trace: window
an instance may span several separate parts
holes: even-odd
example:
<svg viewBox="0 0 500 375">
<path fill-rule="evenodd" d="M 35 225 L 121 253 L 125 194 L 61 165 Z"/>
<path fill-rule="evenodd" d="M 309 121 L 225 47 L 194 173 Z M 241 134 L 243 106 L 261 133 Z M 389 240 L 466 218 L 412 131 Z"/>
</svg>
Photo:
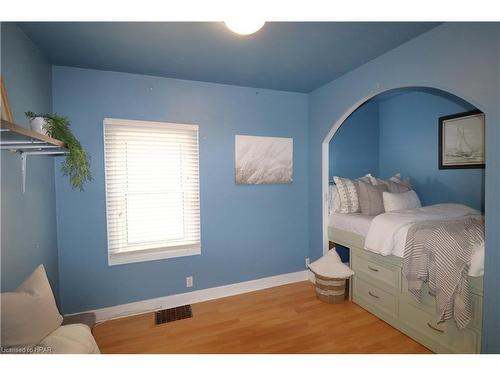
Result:
<svg viewBox="0 0 500 375">
<path fill-rule="evenodd" d="M 199 169 L 198 142 L 198 125 L 193 125 L 111 119 L 104 119 L 104 130 L 106 205 L 108 245 L 108 257 L 110 265 L 200 254 L 201 249 L 200 236 Z"/>
</svg>

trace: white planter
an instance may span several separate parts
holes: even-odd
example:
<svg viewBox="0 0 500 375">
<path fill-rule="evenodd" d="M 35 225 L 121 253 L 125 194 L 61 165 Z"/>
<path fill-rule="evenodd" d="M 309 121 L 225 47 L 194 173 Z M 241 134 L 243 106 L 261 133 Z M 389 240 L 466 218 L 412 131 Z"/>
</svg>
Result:
<svg viewBox="0 0 500 375">
<path fill-rule="evenodd" d="M 35 117 L 30 121 L 31 129 L 42 134 L 47 135 L 47 132 L 45 128 L 47 124 L 47 122 L 45 118 L 43 117 Z"/>
</svg>

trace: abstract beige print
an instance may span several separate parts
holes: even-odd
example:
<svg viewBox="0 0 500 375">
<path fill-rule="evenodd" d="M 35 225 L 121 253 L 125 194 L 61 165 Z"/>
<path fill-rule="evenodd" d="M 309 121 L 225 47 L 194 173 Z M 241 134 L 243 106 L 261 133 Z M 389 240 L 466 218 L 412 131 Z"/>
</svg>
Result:
<svg viewBox="0 0 500 375">
<path fill-rule="evenodd" d="M 236 135 L 235 138 L 235 182 L 238 184 L 286 184 L 292 182 L 293 170 L 293 138 L 267 137 Z"/>
</svg>

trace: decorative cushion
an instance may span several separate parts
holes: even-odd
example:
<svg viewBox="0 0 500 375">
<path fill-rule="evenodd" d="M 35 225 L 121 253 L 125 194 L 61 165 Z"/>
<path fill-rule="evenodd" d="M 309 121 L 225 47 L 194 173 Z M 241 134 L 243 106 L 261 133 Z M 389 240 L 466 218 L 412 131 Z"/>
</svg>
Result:
<svg viewBox="0 0 500 375">
<path fill-rule="evenodd" d="M 360 212 L 359 203 L 356 185 L 355 181 L 345 178 L 334 176 L 334 181 L 339 193 L 340 206 L 339 213 L 351 213 Z"/>
<path fill-rule="evenodd" d="M 358 199 L 360 204 L 361 212 L 365 215 L 373 216 L 378 215 L 384 212 L 383 192 L 387 192 L 389 190 L 385 184 L 381 185 L 374 186 L 370 184 L 363 181 L 358 181 Z"/>
<path fill-rule="evenodd" d="M 389 193 L 404 193 L 410 191 L 411 189 L 408 185 L 402 182 L 396 182 L 388 180 L 383 182 L 385 186 L 386 184 Z"/>
<path fill-rule="evenodd" d="M 377 179 L 374 177 L 369 173 L 362 177 L 357 179 L 357 181 L 362 181 L 373 185 L 377 185 Z"/>
<path fill-rule="evenodd" d="M 393 193 L 403 193 L 412 190 L 410 179 L 408 177 L 401 181 L 401 176 L 399 172 L 388 179 L 386 180 L 375 178 L 376 181 L 374 185 L 383 185 L 387 186 L 388 192 Z"/>
<path fill-rule="evenodd" d="M 401 173 L 397 173 L 388 179 L 391 181 L 398 182 L 402 181 L 401 180 Z"/>
<path fill-rule="evenodd" d="M 36 345 L 61 325 L 63 319 L 58 310 L 55 301 L 44 267 L 40 265 L 35 270 L 14 292 L 1 293 L 1 343 L 2 347 L 22 346 L 27 347 L 32 347 Z"/>
<path fill-rule="evenodd" d="M 408 209 L 412 209 L 421 207 L 421 203 L 415 191 L 411 190 L 404 193 L 397 193 L 383 192 L 383 197 L 384 207 L 386 212 Z"/>
<path fill-rule="evenodd" d="M 328 209 L 329 214 L 334 213 L 341 213 L 341 200 L 338 188 L 336 185 L 330 185 L 329 188 L 329 211 Z M 373 185 L 377 185 L 377 179 L 370 174 L 366 174 L 366 175 L 355 180 L 350 180 L 357 184 L 358 181 L 362 181 L 369 184 Z M 358 210 L 357 212 L 359 212 L 359 208 Z"/>
<path fill-rule="evenodd" d="M 335 185 L 329 185 L 329 213 L 333 212 L 338 213 L 340 209 L 340 198 L 337 186 Z"/>
</svg>

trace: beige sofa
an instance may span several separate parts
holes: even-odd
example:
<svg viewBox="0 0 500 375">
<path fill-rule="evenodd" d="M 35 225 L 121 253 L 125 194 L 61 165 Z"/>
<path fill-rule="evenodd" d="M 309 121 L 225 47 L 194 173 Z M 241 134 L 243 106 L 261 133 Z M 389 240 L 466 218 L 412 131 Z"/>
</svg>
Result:
<svg viewBox="0 0 500 375">
<path fill-rule="evenodd" d="M 63 318 L 59 312 L 43 265 L 41 265 L 13 292 L 1 293 L 1 353 L 7 353 L 46 354 L 50 353 L 59 354 L 98 354 L 99 350 L 91 331 L 95 322 L 95 316 L 91 314 L 82 314 Z"/>
</svg>

